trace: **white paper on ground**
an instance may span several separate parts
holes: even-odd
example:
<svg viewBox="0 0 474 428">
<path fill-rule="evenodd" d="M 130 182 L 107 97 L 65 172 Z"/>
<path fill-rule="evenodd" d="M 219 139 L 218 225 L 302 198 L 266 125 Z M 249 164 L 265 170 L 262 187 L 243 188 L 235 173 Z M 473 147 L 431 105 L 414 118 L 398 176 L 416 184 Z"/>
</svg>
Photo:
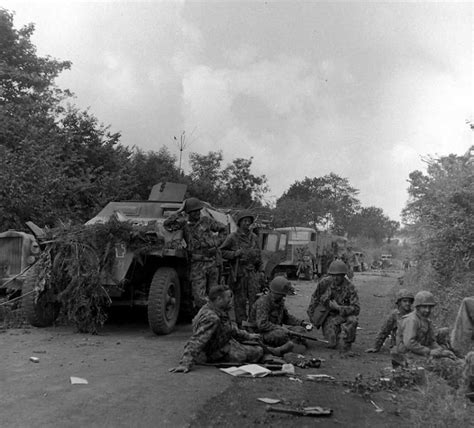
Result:
<svg viewBox="0 0 474 428">
<path fill-rule="evenodd" d="M 276 404 L 282 401 L 279 399 L 268 398 L 262 397 L 263 398 L 258 398 L 256 399 L 267 404 Z"/>
<path fill-rule="evenodd" d="M 256 364 L 249 364 L 238 367 L 222 368 L 220 370 L 224 372 L 233 376 L 242 376 L 259 377 L 263 377 L 267 375 L 272 371 L 264 367 L 260 366 Z"/>
<path fill-rule="evenodd" d="M 88 384 L 88 381 L 85 379 L 77 377 L 71 376 L 70 379 L 71 384 Z"/>
</svg>

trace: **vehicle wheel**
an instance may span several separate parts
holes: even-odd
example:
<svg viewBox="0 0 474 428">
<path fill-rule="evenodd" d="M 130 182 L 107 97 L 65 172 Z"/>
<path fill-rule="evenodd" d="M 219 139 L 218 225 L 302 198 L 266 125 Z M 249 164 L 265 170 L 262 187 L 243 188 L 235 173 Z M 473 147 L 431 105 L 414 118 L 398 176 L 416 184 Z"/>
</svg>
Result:
<svg viewBox="0 0 474 428">
<path fill-rule="evenodd" d="M 34 292 L 39 273 L 38 270 L 38 265 L 34 265 L 26 272 L 24 281 L 22 287 L 22 301 L 23 311 L 28 322 L 35 327 L 44 327 L 51 326 L 59 315 L 60 307 L 58 302 L 53 297 L 50 290 L 47 290 L 43 292 Z"/>
<path fill-rule="evenodd" d="M 154 333 L 159 335 L 164 334 L 169 334 L 174 328 L 179 314 L 181 295 L 180 284 L 178 276 L 176 272 L 173 268 L 163 267 L 156 271 L 151 282 L 148 297 L 148 320 L 150 328 Z"/>
</svg>

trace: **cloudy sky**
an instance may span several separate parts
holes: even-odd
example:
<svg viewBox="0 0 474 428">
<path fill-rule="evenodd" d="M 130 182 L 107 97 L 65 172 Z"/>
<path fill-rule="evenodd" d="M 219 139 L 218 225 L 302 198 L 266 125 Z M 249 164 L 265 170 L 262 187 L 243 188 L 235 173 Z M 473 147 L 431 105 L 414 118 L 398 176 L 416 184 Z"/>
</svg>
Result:
<svg viewBox="0 0 474 428">
<path fill-rule="evenodd" d="M 186 130 L 188 145 L 185 153 L 223 150 L 226 163 L 237 157 L 254 157 L 253 173 L 267 175 L 271 191 L 268 199 L 280 196 L 295 180 L 335 173 L 348 179 L 359 191 L 362 204 L 380 206 L 392 219 L 397 219 L 407 199 L 407 179 L 410 171 L 423 168 L 422 157 L 428 155 L 463 154 L 474 141 L 465 120 L 473 120 L 473 9 L 469 3 L 284 2 L 263 1 L 205 2 L 26 2 L 3 0 L 0 5 L 16 12 L 16 26 L 32 22 L 37 25 L 33 39 L 40 54 L 73 61 L 73 67 L 58 79 L 59 86 L 74 91 L 78 107 L 89 108 L 101 121 L 122 132 L 122 143 L 156 151 L 164 144 L 177 155 L 172 139 Z"/>
</svg>

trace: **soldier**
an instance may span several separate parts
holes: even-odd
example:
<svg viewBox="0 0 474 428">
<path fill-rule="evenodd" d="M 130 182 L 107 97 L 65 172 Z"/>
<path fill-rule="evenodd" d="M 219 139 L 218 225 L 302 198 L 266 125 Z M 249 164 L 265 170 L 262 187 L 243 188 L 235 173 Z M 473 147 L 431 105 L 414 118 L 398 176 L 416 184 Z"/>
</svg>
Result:
<svg viewBox="0 0 474 428">
<path fill-rule="evenodd" d="M 375 341 L 374 347 L 366 350 L 366 352 L 371 353 L 379 352 L 387 337 L 391 337 L 390 347 L 394 347 L 396 340 L 396 335 L 398 324 L 402 317 L 406 315 L 412 311 L 412 306 L 414 299 L 414 294 L 405 289 L 401 289 L 397 294 L 396 304 L 397 308 L 393 310 L 383 324 Z"/>
<path fill-rule="evenodd" d="M 349 352 L 356 337 L 356 331 L 358 323 L 358 316 L 360 311 L 359 300 L 357 292 L 354 285 L 346 277 L 348 270 L 348 266 L 341 260 L 335 260 L 330 265 L 328 271 L 329 276 L 323 278 L 319 281 L 313 294 L 307 312 L 310 319 L 316 327 L 322 327 L 324 336 L 329 342 L 327 347 L 334 349 L 338 346 L 339 339 L 342 330 L 343 352 Z"/>
<path fill-rule="evenodd" d="M 420 291 L 415 295 L 414 302 L 415 310 L 409 314 L 402 317 L 397 333 L 397 344 L 392 350 L 392 363 L 394 367 L 407 365 L 409 359 L 418 357 L 451 358 L 455 358 L 454 352 L 444 349 L 436 342 L 435 335 L 435 330 L 430 319 L 430 316 L 433 308 L 436 304 L 432 293 L 427 291 Z"/>
<path fill-rule="evenodd" d="M 239 327 L 248 319 L 247 304 L 248 302 L 249 312 L 257 297 L 257 291 L 259 287 L 259 280 L 257 272 L 261 267 L 262 263 L 261 258 L 261 252 L 259 248 L 257 236 L 251 232 L 250 227 L 254 220 L 253 214 L 248 211 L 241 211 L 237 217 L 238 230 L 230 234 L 226 239 L 220 248 L 224 258 L 230 261 L 231 269 L 230 287 L 234 293 L 234 304 L 235 318 L 236 322 Z"/>
<path fill-rule="evenodd" d="M 239 329 L 230 321 L 229 312 L 232 307 L 232 291 L 225 286 L 219 285 L 209 291 L 209 302 L 201 308 L 193 321 L 193 334 L 186 344 L 179 366 L 169 370 L 173 372 L 189 372 L 194 364 L 204 362 L 234 362 L 238 363 L 249 362 L 257 362 L 263 357 L 263 349 L 256 345 L 244 345 L 240 341 L 260 341 L 260 335 L 250 333 Z"/>
<path fill-rule="evenodd" d="M 164 227 L 168 229 L 182 229 L 190 258 L 190 277 L 195 314 L 206 302 L 207 291 L 212 287 L 218 285 L 219 279 L 220 256 L 218 247 L 223 238 L 223 236 L 227 231 L 227 226 L 209 217 L 201 217 L 202 202 L 196 198 L 189 198 L 184 201 L 183 207 L 174 214 L 164 221 Z M 186 214 L 187 218 L 182 215 L 183 210 Z"/>
<path fill-rule="evenodd" d="M 293 350 L 295 344 L 291 339 L 291 332 L 303 334 L 312 328 L 311 323 L 299 319 L 290 314 L 285 306 L 285 297 L 291 290 L 291 284 L 284 276 L 277 276 L 271 281 L 269 294 L 260 296 L 253 306 L 251 311 L 250 318 L 257 332 L 262 335 L 263 343 L 268 346 L 269 352 L 278 355 L 282 355 Z M 287 328 L 284 325 L 292 326 Z"/>
<path fill-rule="evenodd" d="M 473 345 L 474 337 L 474 296 L 463 298 L 459 308 L 451 335 L 450 342 L 454 350 L 459 356 L 463 356 L 474 349 Z"/>
</svg>

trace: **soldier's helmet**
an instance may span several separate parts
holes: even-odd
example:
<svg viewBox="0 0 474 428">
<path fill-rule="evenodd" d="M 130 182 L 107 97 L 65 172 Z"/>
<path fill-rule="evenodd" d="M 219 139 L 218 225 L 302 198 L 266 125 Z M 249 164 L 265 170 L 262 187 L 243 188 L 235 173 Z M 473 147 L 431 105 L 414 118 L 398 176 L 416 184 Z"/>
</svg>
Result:
<svg viewBox="0 0 474 428">
<path fill-rule="evenodd" d="M 190 213 L 190 212 L 199 210 L 203 208 L 203 204 L 202 203 L 199 199 L 192 197 L 185 200 L 185 205 L 184 209 L 186 213 Z"/>
<path fill-rule="evenodd" d="M 240 222 L 243 218 L 249 217 L 250 218 L 252 223 L 254 222 L 255 218 L 255 217 L 251 212 L 247 210 L 244 210 L 239 212 L 236 218 L 236 222 L 238 226 Z"/>
<path fill-rule="evenodd" d="M 424 291 L 420 291 L 415 295 L 414 300 L 414 305 L 415 307 L 422 306 L 435 306 L 436 304 L 433 294 L 431 292 L 422 290 Z"/>
<path fill-rule="evenodd" d="M 329 274 L 334 275 L 338 275 L 347 274 L 348 272 L 348 266 L 341 260 L 335 260 L 329 265 L 328 272 Z"/>
<path fill-rule="evenodd" d="M 291 289 L 291 284 L 289 280 L 282 276 L 276 276 L 270 283 L 270 288 L 271 292 L 272 292 L 279 295 L 287 295 L 290 293 Z"/>
<path fill-rule="evenodd" d="M 397 294 L 396 299 L 396 303 L 403 299 L 410 299 L 412 302 L 413 304 L 414 298 L 414 294 L 408 290 L 406 289 L 401 289 Z"/>
</svg>

